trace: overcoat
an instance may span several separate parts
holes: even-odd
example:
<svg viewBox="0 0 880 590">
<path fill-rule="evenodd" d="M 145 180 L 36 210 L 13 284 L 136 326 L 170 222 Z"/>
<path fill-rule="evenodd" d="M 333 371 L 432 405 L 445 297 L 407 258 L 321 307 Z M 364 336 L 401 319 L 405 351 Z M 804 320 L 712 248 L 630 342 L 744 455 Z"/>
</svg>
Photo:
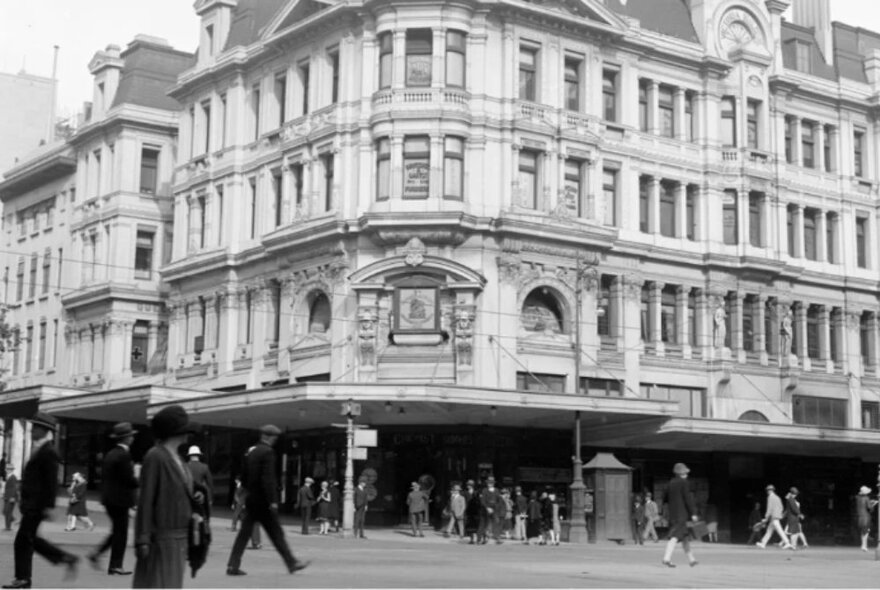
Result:
<svg viewBox="0 0 880 590">
<path fill-rule="evenodd" d="M 139 483 L 134 473 L 134 465 L 129 451 L 121 445 L 116 445 L 104 457 L 102 478 L 103 482 L 102 495 L 102 505 L 107 506 L 130 508 L 135 505 L 135 496 Z"/>
<path fill-rule="evenodd" d="M 51 442 L 46 442 L 40 446 L 27 463 L 24 469 L 20 486 L 21 504 L 20 509 L 22 513 L 30 511 L 41 512 L 55 507 L 57 491 L 57 476 L 60 457 Z"/>
<path fill-rule="evenodd" d="M 670 482 L 667 491 L 668 510 L 670 525 L 669 537 L 683 540 L 688 533 L 687 528 L 687 522 L 692 516 L 697 514 L 695 502 L 686 478 L 676 476 Z"/>
<path fill-rule="evenodd" d="M 189 472 L 180 460 L 175 458 L 163 445 L 157 443 L 144 457 L 141 473 L 141 491 L 138 499 L 135 523 L 135 546 L 147 544 L 150 550 L 146 558 L 138 557 L 133 580 L 133 588 L 182 588 L 188 546 L 187 539 L 189 525 L 192 515 L 192 481 Z"/>
</svg>

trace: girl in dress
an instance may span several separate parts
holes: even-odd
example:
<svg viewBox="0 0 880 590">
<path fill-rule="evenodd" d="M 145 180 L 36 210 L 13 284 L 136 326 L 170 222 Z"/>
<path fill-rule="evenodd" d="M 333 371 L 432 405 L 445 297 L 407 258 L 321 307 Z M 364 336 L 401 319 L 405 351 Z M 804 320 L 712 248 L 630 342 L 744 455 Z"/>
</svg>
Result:
<svg viewBox="0 0 880 590">
<path fill-rule="evenodd" d="M 87 483 L 86 479 L 78 472 L 73 474 L 71 484 L 68 489 L 70 495 L 70 499 L 67 512 L 68 522 L 65 531 L 72 531 L 76 529 L 76 524 L 78 518 L 92 531 L 95 527 L 93 521 L 89 518 L 85 498 Z"/>
<path fill-rule="evenodd" d="M 328 534 L 330 525 L 332 508 L 331 509 L 332 498 L 329 489 L 329 484 L 326 480 L 321 483 L 321 488 L 317 500 L 317 520 L 320 524 L 320 529 L 319 534 L 324 535 Z"/>
</svg>

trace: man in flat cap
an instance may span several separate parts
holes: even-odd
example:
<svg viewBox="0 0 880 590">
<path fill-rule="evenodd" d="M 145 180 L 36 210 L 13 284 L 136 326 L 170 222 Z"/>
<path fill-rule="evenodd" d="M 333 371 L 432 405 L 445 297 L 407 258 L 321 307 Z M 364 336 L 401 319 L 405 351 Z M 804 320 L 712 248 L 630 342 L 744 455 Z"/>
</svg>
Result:
<svg viewBox="0 0 880 590">
<path fill-rule="evenodd" d="M 14 580 L 2 588 L 30 588 L 32 581 L 33 557 L 35 551 L 55 565 L 64 564 L 68 567 L 67 577 L 74 575 L 78 557 L 59 548 L 37 534 L 41 522 L 48 517 L 48 510 L 55 507 L 57 491 L 59 457 L 53 445 L 54 434 L 57 428 L 57 421 L 54 417 L 39 411 L 31 420 L 32 430 L 32 454 L 24 469 L 20 489 L 22 519 L 14 543 L 15 575 Z"/>
<path fill-rule="evenodd" d="M 781 525 L 781 521 L 784 511 L 782 502 L 778 495 L 775 494 L 775 486 L 771 484 L 766 486 L 765 490 L 767 493 L 767 506 L 763 522 L 767 524 L 766 531 L 761 541 L 755 544 L 760 548 L 764 548 L 774 532 L 778 534 L 783 543 L 783 549 L 794 549 L 790 542 Z"/>
<path fill-rule="evenodd" d="M 241 527 L 236 537 L 227 565 L 227 575 L 234 576 L 247 575 L 240 567 L 242 556 L 255 524 L 262 525 L 291 574 L 306 567 L 308 563 L 295 559 L 286 540 L 278 518 L 278 480 L 276 470 L 276 455 L 273 447 L 282 432 L 272 424 L 263 426 L 260 430 L 260 441 L 247 456 L 242 482 L 247 491 L 246 510 Z"/>
<path fill-rule="evenodd" d="M 297 501 L 295 507 L 300 510 L 302 524 L 301 525 L 301 534 L 308 535 L 309 531 L 311 515 L 311 511 L 316 502 L 313 490 L 311 486 L 315 483 L 311 477 L 306 477 L 303 486 L 298 490 Z"/>
<path fill-rule="evenodd" d="M 687 481 L 689 469 L 684 463 L 675 463 L 673 470 L 674 476 L 668 485 L 667 496 L 670 526 L 669 539 L 666 545 L 662 563 L 668 567 L 676 567 L 671 561 L 673 552 L 678 542 L 681 541 L 690 566 L 698 565 L 690 545 L 687 525 L 689 520 L 697 521 L 698 517 L 696 505 Z"/>
<path fill-rule="evenodd" d="M 134 472 L 134 467 L 130 452 L 131 445 L 137 432 L 128 421 L 115 424 L 109 437 L 117 444 L 104 456 L 102 474 L 103 485 L 102 494 L 102 502 L 111 521 L 111 532 L 102 543 L 92 552 L 86 556 L 95 568 L 99 567 L 98 560 L 103 553 L 110 549 L 110 559 L 107 571 L 108 575 L 129 575 L 133 572 L 123 569 L 123 563 L 128 536 L 129 518 L 129 511 L 135 504 L 135 495 L 139 484 Z"/>
</svg>

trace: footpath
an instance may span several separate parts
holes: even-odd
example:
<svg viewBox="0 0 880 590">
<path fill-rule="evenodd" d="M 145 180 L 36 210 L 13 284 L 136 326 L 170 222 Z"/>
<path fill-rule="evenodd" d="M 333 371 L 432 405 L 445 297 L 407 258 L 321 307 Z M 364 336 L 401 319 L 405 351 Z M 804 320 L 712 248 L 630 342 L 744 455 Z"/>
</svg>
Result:
<svg viewBox="0 0 880 590">
<path fill-rule="evenodd" d="M 300 524 L 289 518 L 282 519 L 287 539 L 296 557 L 312 562 L 308 568 L 293 575 L 287 574 L 280 558 L 264 533 L 262 550 L 246 550 L 242 565 L 246 577 L 227 577 L 224 570 L 235 534 L 229 530 L 228 512 L 221 511 L 212 520 L 213 541 L 208 561 L 193 579 L 188 574 L 183 585 L 188 588 L 647 588 L 875 588 L 880 587 L 880 561 L 874 561 L 874 552 L 865 553 L 856 548 L 810 548 L 793 552 L 774 547 L 763 550 L 753 546 L 707 543 L 694 543 L 699 565 L 689 568 L 680 546 L 672 559 L 679 567 L 672 569 L 660 565 L 664 542 L 641 545 L 595 544 L 591 545 L 529 546 L 513 541 L 476 547 L 428 530 L 423 538 L 413 538 L 407 528 L 366 529 L 367 540 L 318 535 L 316 526 L 308 537 L 300 534 Z M 34 588 L 115 588 L 131 586 L 131 579 L 95 570 L 83 559 L 73 580 L 64 580 L 64 568 L 52 566 L 37 555 L 34 562 Z M 82 557 L 109 532 L 109 522 L 101 507 L 88 503 L 96 529 L 65 532 L 65 507 L 60 504 L 52 521 L 44 523 L 40 533 Z M 13 577 L 13 532 L 0 531 L 0 580 L 4 583 Z M 134 568 L 133 551 L 129 550 L 125 562 L 126 569 Z M 101 565 L 106 568 L 106 555 Z"/>
</svg>

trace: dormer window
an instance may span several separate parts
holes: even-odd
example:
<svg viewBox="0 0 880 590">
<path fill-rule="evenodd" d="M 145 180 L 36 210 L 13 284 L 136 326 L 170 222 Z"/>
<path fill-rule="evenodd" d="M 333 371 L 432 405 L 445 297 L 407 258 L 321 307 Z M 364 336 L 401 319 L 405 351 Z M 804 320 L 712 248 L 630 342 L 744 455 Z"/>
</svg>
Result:
<svg viewBox="0 0 880 590">
<path fill-rule="evenodd" d="M 796 69 L 801 72 L 810 73 L 812 69 L 811 66 L 811 49 L 810 44 L 802 41 L 795 41 Z"/>
<path fill-rule="evenodd" d="M 207 25 L 205 28 L 205 56 L 209 57 L 213 56 L 214 52 L 214 29 L 213 25 Z"/>
</svg>

